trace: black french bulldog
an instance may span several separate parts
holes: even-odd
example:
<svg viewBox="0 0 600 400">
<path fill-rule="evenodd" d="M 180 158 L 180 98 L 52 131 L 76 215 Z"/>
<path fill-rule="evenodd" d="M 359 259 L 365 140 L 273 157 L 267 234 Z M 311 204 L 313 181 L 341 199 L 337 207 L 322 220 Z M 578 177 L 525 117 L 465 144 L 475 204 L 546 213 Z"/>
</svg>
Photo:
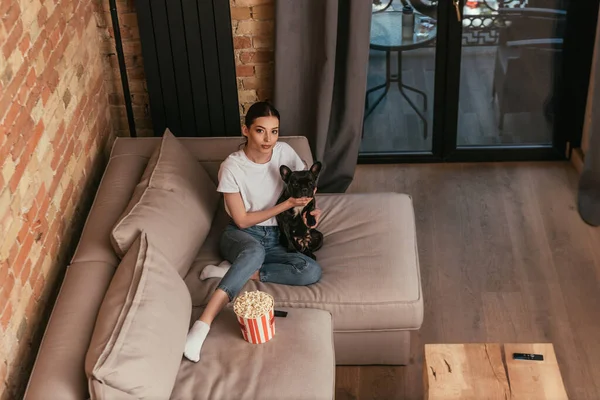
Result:
<svg viewBox="0 0 600 400">
<path fill-rule="evenodd" d="M 322 233 L 315 229 L 310 227 L 316 224 L 315 218 L 311 213 L 316 207 L 314 196 L 317 181 L 322 165 L 318 160 L 313 164 L 309 170 L 299 171 L 292 172 L 290 168 L 284 165 L 280 166 L 280 174 L 284 182 L 284 189 L 276 204 L 281 203 L 291 197 L 296 198 L 309 197 L 314 199 L 304 207 L 295 207 L 285 211 L 276 216 L 277 221 L 280 229 L 280 243 L 290 252 L 298 251 L 316 260 L 316 256 L 312 253 L 322 247 L 323 243 L 323 237 Z M 307 224 L 304 222 L 303 215 L 306 219 Z"/>
</svg>

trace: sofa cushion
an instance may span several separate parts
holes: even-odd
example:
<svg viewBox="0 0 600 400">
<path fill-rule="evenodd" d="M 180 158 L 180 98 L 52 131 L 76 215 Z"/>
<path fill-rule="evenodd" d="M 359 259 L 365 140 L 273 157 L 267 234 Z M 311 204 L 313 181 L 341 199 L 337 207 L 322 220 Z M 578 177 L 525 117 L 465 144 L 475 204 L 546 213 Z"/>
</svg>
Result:
<svg viewBox="0 0 600 400">
<path fill-rule="evenodd" d="M 207 171 L 215 184 L 218 184 L 218 172 L 220 165 L 225 158 L 232 153 L 239 150 L 241 145 L 244 141 L 244 137 L 240 135 L 231 137 L 179 137 L 178 140 L 182 144 L 198 159 Z M 161 139 L 156 137 L 143 137 L 137 138 L 119 137 L 116 141 L 111 153 L 111 158 L 127 156 L 150 157 L 157 145 Z M 313 160 L 308 140 L 305 136 L 281 136 L 279 140 L 288 144 L 295 150 L 303 161 L 308 165 L 312 165 Z"/>
<path fill-rule="evenodd" d="M 152 243 L 166 256 L 170 263 L 183 277 L 188 272 L 190 265 L 209 231 L 220 197 L 213 182 L 198 161 L 178 140 L 167 128 L 160 144 L 153 153 L 127 207 L 117 222 L 112 232 L 112 240 L 116 253 L 122 257 L 142 230 L 146 232 Z"/>
<path fill-rule="evenodd" d="M 100 308 L 85 361 L 85 369 L 88 380 L 91 399 L 111 399 L 120 398 L 143 399 L 168 398 L 172 390 L 182 356 L 188 330 L 191 307 L 189 294 L 182 279 L 173 268 L 164 268 L 168 261 L 149 241 L 143 232 L 130 248 L 115 273 Z"/>
<path fill-rule="evenodd" d="M 234 313 L 230 307 L 224 309 L 211 325 L 211 329 L 202 348 L 200 362 L 193 363 L 186 360 L 182 361 L 171 398 L 173 400 L 192 400 L 209 399 L 213 400 L 276 399 L 324 399 L 331 400 L 334 396 L 335 362 L 332 338 L 331 316 L 328 312 L 312 309 L 291 309 L 281 308 L 277 304 L 276 308 L 290 312 L 286 318 L 275 318 L 276 335 L 266 344 L 250 344 L 244 340 Z M 202 309 L 194 309 L 194 317 L 200 316 Z"/>
<path fill-rule="evenodd" d="M 281 285 L 251 281 L 246 284 L 243 290 L 263 290 L 273 295 L 277 304 L 284 306 L 319 308 L 332 312 L 335 331 L 420 329 L 423 317 L 423 307 L 417 249 L 414 213 L 411 199 L 408 195 L 395 193 L 371 193 L 367 194 L 345 194 L 317 195 L 317 205 L 323 210 L 319 229 L 324 235 L 324 246 L 315 253 L 323 271 L 321 279 L 318 283 L 306 287 Z M 218 241 L 227 219 L 220 210 L 211 231 L 185 280 L 191 292 L 194 305 L 204 305 L 219 281 L 216 277 L 200 282 L 199 275 L 205 265 L 219 262 Z"/>
</svg>

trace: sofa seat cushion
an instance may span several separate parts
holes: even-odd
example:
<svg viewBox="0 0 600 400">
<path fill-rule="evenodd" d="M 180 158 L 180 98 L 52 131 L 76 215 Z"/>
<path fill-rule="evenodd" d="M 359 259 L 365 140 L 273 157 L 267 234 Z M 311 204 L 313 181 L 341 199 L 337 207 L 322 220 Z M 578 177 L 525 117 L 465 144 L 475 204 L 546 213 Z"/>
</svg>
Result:
<svg viewBox="0 0 600 400">
<path fill-rule="evenodd" d="M 182 361 L 171 397 L 172 400 L 192 400 L 209 399 L 213 400 L 274 399 L 334 399 L 335 363 L 333 346 L 331 316 L 328 312 L 312 309 L 291 309 L 281 308 L 276 303 L 276 308 L 290 312 L 285 318 L 275 318 L 275 336 L 266 344 L 250 344 L 243 339 L 238 322 L 230 306 L 225 308 L 214 321 L 202 348 L 200 361 L 196 364 L 186 360 Z M 203 309 L 195 308 L 193 317 L 194 321 Z"/>
<path fill-rule="evenodd" d="M 423 306 L 417 249 L 414 212 L 410 196 L 396 193 L 378 193 L 374 194 L 331 194 L 317 195 L 317 205 L 323 210 L 319 229 L 324 235 L 324 247 L 315 253 L 323 271 L 321 279 L 318 283 L 306 287 L 281 285 L 251 281 L 241 290 L 262 290 L 272 294 L 280 306 L 318 308 L 332 312 L 335 331 L 399 330 L 420 328 L 423 317 Z M 205 305 L 209 296 L 215 289 L 219 279 L 213 278 L 203 281 L 199 281 L 199 274 L 206 264 L 221 262 L 218 250 L 219 236 L 228 220 L 221 207 L 211 230 L 192 267 L 185 279 L 192 296 L 194 306 Z"/>
</svg>

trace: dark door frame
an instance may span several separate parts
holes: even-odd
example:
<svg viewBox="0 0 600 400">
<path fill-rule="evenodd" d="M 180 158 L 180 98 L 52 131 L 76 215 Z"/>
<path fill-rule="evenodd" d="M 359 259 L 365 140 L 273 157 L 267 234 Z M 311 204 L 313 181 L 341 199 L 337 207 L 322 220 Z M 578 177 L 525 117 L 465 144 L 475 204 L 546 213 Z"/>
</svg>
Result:
<svg viewBox="0 0 600 400">
<path fill-rule="evenodd" d="M 552 145 L 512 146 L 461 146 L 457 147 L 458 121 L 462 43 L 462 24 L 456 19 L 452 0 L 438 2 L 438 38 L 436 48 L 436 67 L 432 137 L 432 151 L 410 152 L 393 152 L 361 153 L 358 158 L 358 164 L 433 162 L 521 161 L 563 160 L 570 157 L 570 149 L 580 146 L 589 81 L 598 11 L 600 0 L 583 1 L 571 0 L 568 7 L 564 41 L 563 69 L 565 77 L 557 88 L 558 112 L 554 129 Z M 460 0 L 461 11 L 465 0 Z"/>
</svg>

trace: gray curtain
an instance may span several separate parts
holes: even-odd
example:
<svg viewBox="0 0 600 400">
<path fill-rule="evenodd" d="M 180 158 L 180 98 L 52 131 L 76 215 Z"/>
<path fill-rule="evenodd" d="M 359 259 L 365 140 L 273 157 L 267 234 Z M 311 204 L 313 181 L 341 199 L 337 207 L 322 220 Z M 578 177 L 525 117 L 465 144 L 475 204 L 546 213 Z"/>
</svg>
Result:
<svg viewBox="0 0 600 400">
<path fill-rule="evenodd" d="M 275 70 L 274 103 L 281 113 L 281 125 L 280 130 L 282 135 L 302 135 L 308 138 L 315 159 L 323 162 L 324 168 L 319 179 L 319 192 L 344 192 L 352 181 L 357 160 L 362 131 L 369 52 L 371 1 L 363 0 L 276 0 Z"/>
<path fill-rule="evenodd" d="M 590 80 L 590 94 L 588 98 L 592 103 L 588 109 L 591 115 L 587 115 L 588 122 L 585 129 L 588 129 L 589 141 L 588 149 L 585 155 L 585 162 L 584 169 L 581 176 L 579 185 L 578 204 L 579 213 L 584 221 L 589 224 L 595 226 L 600 226 L 600 113 L 598 109 L 600 106 L 600 24 L 598 24 L 596 38 L 594 56 Z"/>
</svg>

